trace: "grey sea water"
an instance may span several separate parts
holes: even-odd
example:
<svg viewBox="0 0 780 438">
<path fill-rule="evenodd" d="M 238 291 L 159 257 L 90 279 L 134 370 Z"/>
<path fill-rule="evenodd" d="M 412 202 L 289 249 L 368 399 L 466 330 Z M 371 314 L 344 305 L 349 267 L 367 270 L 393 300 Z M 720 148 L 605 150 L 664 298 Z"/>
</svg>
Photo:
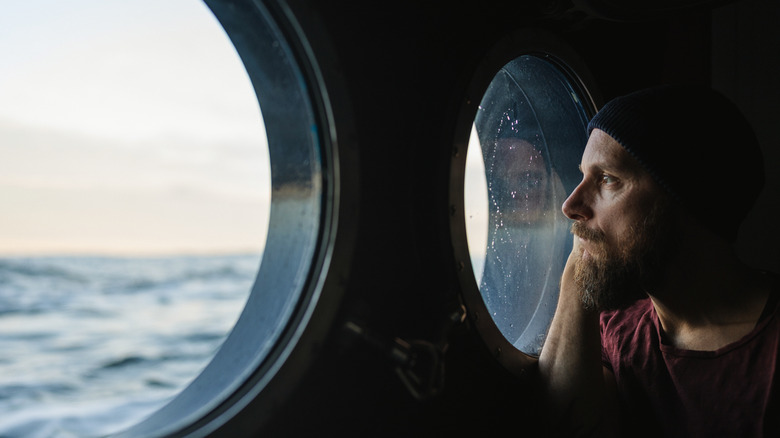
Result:
<svg viewBox="0 0 780 438">
<path fill-rule="evenodd" d="M 49 438 L 102 436 L 130 426 L 160 407 L 184 388 L 207 364 L 235 323 L 248 296 L 260 262 L 260 255 L 221 255 L 141 258 L 97 257 L 56 257 L 0 258 L 0 437 Z"/>
</svg>

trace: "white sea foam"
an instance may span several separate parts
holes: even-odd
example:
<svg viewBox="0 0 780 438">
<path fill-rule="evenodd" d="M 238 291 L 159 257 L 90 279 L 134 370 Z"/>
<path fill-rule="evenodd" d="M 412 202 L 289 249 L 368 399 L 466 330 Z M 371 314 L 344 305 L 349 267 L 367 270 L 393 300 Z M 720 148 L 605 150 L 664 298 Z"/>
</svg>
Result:
<svg viewBox="0 0 780 438">
<path fill-rule="evenodd" d="M 143 258 L 66 257 L 0 258 L 0 413 L 0 437 L 60 438 L 101 436 L 128 427 L 153 412 L 182 389 L 203 369 L 236 321 L 249 293 L 260 259 L 260 255 L 236 255 L 230 256 Z"/>
</svg>

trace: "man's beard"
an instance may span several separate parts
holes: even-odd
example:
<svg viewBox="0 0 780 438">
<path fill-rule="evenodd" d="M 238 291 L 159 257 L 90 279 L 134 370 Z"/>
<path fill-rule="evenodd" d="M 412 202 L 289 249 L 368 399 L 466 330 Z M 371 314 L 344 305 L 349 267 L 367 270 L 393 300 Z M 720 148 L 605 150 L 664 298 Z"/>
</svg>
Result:
<svg viewBox="0 0 780 438">
<path fill-rule="evenodd" d="M 600 311 L 624 308 L 647 296 L 645 291 L 653 288 L 661 279 L 665 268 L 678 249 L 679 233 L 675 222 L 672 204 L 666 198 L 658 200 L 645 219 L 630 230 L 626 239 L 618 243 L 619 248 L 609 248 L 603 233 L 588 228 L 578 221 L 572 225 L 572 233 L 587 239 L 592 247 L 590 257 L 584 259 L 581 251 L 575 265 L 575 283 L 579 288 L 584 309 Z"/>
</svg>

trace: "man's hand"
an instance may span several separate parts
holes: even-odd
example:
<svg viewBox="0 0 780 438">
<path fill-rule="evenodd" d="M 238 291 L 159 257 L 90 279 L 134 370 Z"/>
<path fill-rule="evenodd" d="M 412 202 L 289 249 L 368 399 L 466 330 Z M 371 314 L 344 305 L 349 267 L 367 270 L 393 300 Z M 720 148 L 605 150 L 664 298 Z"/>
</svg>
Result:
<svg viewBox="0 0 780 438">
<path fill-rule="evenodd" d="M 582 252 L 579 240 L 575 235 L 574 237 L 572 250 L 569 255 L 561 278 L 561 293 L 570 293 L 579 296 L 580 294 L 575 283 L 575 275 L 576 265 L 582 256 Z"/>
<path fill-rule="evenodd" d="M 584 309 L 581 299 L 581 294 L 575 282 L 575 265 L 583 255 L 576 236 L 562 276 L 558 306 L 539 360 L 539 371 L 547 393 L 552 424 L 561 425 L 560 433 L 564 436 L 611 436 L 616 422 L 614 386 L 605 384 L 615 379 L 604 379 L 612 375 L 601 365 L 601 349 L 598 312 Z"/>
</svg>

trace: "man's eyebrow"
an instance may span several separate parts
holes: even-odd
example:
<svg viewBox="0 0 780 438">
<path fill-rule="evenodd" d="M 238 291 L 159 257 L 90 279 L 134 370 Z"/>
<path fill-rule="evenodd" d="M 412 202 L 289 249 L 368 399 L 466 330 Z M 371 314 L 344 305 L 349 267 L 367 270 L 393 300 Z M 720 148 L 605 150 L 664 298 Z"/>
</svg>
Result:
<svg viewBox="0 0 780 438">
<path fill-rule="evenodd" d="M 603 167 L 599 165 L 592 165 L 588 166 L 589 170 L 592 171 L 599 172 L 603 170 Z M 581 162 L 579 165 L 578 163 L 578 169 L 584 176 L 585 172 L 583 169 Z"/>
</svg>

